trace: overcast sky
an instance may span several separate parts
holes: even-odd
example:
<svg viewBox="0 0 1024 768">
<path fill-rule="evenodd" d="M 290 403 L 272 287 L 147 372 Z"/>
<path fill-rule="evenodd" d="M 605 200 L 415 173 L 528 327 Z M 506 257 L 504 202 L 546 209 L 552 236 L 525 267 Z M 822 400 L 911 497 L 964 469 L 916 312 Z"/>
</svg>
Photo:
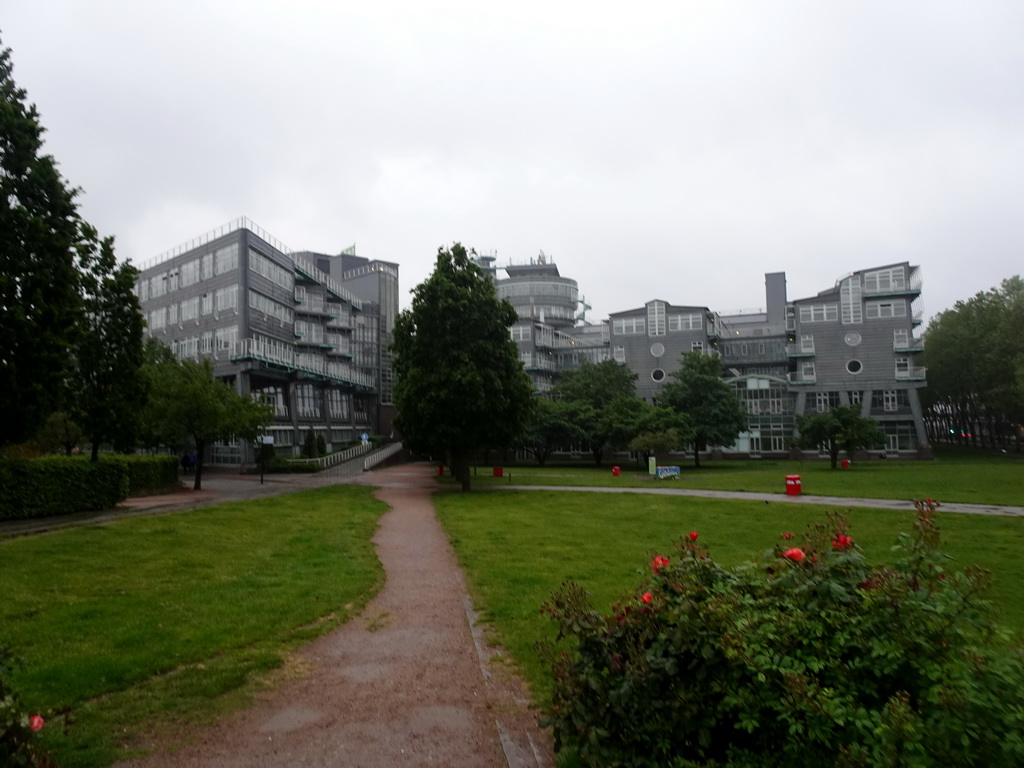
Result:
<svg viewBox="0 0 1024 768">
<path fill-rule="evenodd" d="M 1024 4 L 1018 0 L 791 2 L 787 0 L 638 2 L 500 0 L 364 2 L 225 0 L 3 0 L 0 35 L 13 54 L 14 78 L 40 110 L 50 152 L 71 184 L 82 188 L 81 211 L 102 233 L 116 235 L 118 255 L 139 263 L 241 215 L 250 218 L 290 247 L 335 253 L 355 243 L 359 255 L 400 263 L 403 298 L 430 273 L 438 247 L 456 241 L 498 255 L 497 265 L 526 262 L 543 250 L 586 294 L 595 320 L 655 298 L 725 310 L 764 306 L 764 272 L 786 271 L 789 299 L 811 296 L 851 271 L 907 260 L 922 267 L 926 318 L 1024 269 Z"/>
</svg>

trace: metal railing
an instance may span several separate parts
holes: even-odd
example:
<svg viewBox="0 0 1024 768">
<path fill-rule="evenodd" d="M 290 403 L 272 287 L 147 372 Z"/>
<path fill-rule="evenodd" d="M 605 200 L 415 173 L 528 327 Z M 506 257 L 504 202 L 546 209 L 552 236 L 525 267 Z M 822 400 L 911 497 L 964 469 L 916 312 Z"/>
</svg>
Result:
<svg viewBox="0 0 1024 768">
<path fill-rule="evenodd" d="M 326 469 L 351 460 L 367 453 L 372 450 L 372 444 L 364 443 L 345 450 L 322 457 L 305 459 L 289 459 L 289 463 L 302 464 L 312 464 L 318 467 L 318 471 Z"/>
<path fill-rule="evenodd" d="M 400 442 L 398 443 L 392 443 L 376 451 L 365 459 L 363 467 L 364 471 L 368 471 L 374 467 L 402 450 L 403 446 Z"/>
</svg>

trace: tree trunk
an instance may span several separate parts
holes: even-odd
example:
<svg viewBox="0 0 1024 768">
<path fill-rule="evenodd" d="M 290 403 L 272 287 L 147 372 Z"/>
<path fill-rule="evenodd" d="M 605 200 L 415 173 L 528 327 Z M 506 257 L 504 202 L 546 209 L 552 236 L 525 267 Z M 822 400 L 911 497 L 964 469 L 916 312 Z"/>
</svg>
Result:
<svg viewBox="0 0 1024 768">
<path fill-rule="evenodd" d="M 203 465 L 205 449 L 205 442 L 197 439 L 195 448 L 196 452 L 195 460 L 193 468 L 194 474 L 194 490 L 201 491 L 201 485 Z"/>
<path fill-rule="evenodd" d="M 91 444 L 91 456 L 90 461 L 94 463 L 98 461 L 98 457 L 99 441 L 94 440 Z"/>
<path fill-rule="evenodd" d="M 469 453 L 464 450 L 454 450 L 451 452 L 452 460 L 452 472 L 456 479 L 460 482 L 462 491 L 467 491 L 471 490 L 470 458 Z"/>
<path fill-rule="evenodd" d="M 700 462 L 699 449 L 696 445 L 694 448 L 694 464 L 695 468 L 699 469 L 701 467 Z"/>
</svg>

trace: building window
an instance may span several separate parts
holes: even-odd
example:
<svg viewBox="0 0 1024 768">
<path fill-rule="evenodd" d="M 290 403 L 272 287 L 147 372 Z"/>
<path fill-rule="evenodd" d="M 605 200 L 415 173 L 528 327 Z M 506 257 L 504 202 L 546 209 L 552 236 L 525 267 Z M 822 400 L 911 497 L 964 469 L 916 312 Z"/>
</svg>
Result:
<svg viewBox="0 0 1024 768">
<path fill-rule="evenodd" d="M 214 335 L 212 331 L 207 331 L 202 334 L 200 347 L 201 353 L 205 355 L 212 354 L 214 342 Z"/>
<path fill-rule="evenodd" d="M 282 267 L 264 255 L 255 250 L 250 248 L 249 253 L 249 266 L 250 270 L 268 279 L 272 282 L 290 291 L 294 289 L 294 273 Z"/>
<path fill-rule="evenodd" d="M 666 310 L 665 303 L 660 301 L 654 301 L 649 304 L 647 308 L 648 316 L 647 315 L 648 334 L 651 336 L 661 336 L 666 334 Z"/>
<path fill-rule="evenodd" d="M 813 335 L 801 335 L 800 348 L 801 353 L 815 354 L 815 350 L 814 339 Z"/>
<path fill-rule="evenodd" d="M 214 255 L 214 264 L 215 274 L 220 275 L 238 269 L 238 243 L 236 242 L 217 250 Z"/>
<path fill-rule="evenodd" d="M 703 341 L 695 341 L 691 343 L 691 351 L 694 351 L 703 353 L 704 349 L 704 345 Z"/>
<path fill-rule="evenodd" d="M 855 375 L 861 373 L 862 369 L 862 363 L 858 360 L 849 360 L 846 366 L 847 371 L 851 374 Z"/>
<path fill-rule="evenodd" d="M 883 410 L 887 412 L 894 412 L 898 410 L 898 395 L 896 390 L 887 390 L 883 392 Z"/>
<path fill-rule="evenodd" d="M 878 293 L 904 290 L 906 285 L 905 278 L 905 271 L 903 266 L 873 271 L 864 273 L 864 290 L 869 293 Z"/>
<path fill-rule="evenodd" d="M 183 289 L 196 283 L 200 280 L 200 264 L 199 259 L 195 259 L 182 265 L 180 275 L 180 285 Z"/>
<path fill-rule="evenodd" d="M 184 322 L 198 319 L 200 297 L 197 296 L 181 302 L 181 322 Z"/>
<path fill-rule="evenodd" d="M 238 288 L 237 284 L 218 289 L 215 294 L 215 308 L 217 312 L 225 311 L 229 309 L 237 309 L 237 300 Z M 196 301 L 199 301 L 197 296 Z"/>
<path fill-rule="evenodd" d="M 213 275 L 213 254 L 207 254 L 201 257 L 201 279 L 205 280 L 210 279 Z"/>
<path fill-rule="evenodd" d="M 801 381 L 805 381 L 812 382 L 816 380 L 815 365 L 813 362 L 804 362 L 801 366 Z"/>
<path fill-rule="evenodd" d="M 149 328 L 152 330 L 160 330 L 165 327 L 166 313 L 166 309 L 162 307 L 158 309 L 150 311 L 148 321 Z"/>
<path fill-rule="evenodd" d="M 907 378 L 910 374 L 910 361 L 909 357 L 903 356 L 899 356 L 895 358 L 895 374 L 896 378 Z"/>
<path fill-rule="evenodd" d="M 531 330 L 532 326 L 528 325 L 514 325 L 509 328 L 512 341 L 529 341 L 531 338 Z"/>
<path fill-rule="evenodd" d="M 613 320 L 613 334 L 618 335 L 626 335 L 643 334 L 646 330 L 646 323 L 644 318 L 640 317 L 625 318 Z"/>
<path fill-rule="evenodd" d="M 201 298 L 201 315 L 206 316 L 212 314 L 213 310 L 213 293 L 204 293 Z"/>
<path fill-rule="evenodd" d="M 850 391 L 846 394 L 848 394 L 849 403 L 852 405 L 856 405 L 861 404 L 862 400 L 862 391 Z"/>
<path fill-rule="evenodd" d="M 615 346 L 613 353 L 613 359 L 617 362 L 623 364 L 625 363 L 626 359 L 624 346 Z"/>
<path fill-rule="evenodd" d="M 862 340 L 862 336 L 859 332 L 851 331 L 844 334 L 844 342 L 849 346 L 854 347 L 859 345 Z"/>
<path fill-rule="evenodd" d="M 669 332 L 679 332 L 689 330 L 700 330 L 703 326 L 703 316 L 699 313 L 691 313 L 687 314 L 682 314 L 672 315 L 668 317 L 668 328 Z"/>
<path fill-rule="evenodd" d="M 894 349 L 906 349 L 909 345 L 909 331 L 906 329 L 894 329 Z"/>
<path fill-rule="evenodd" d="M 215 336 L 216 339 L 215 344 L 217 350 L 225 350 L 230 348 L 237 342 L 238 336 L 238 326 L 229 326 L 216 329 Z"/>
<path fill-rule="evenodd" d="M 651 379 L 656 382 L 660 382 L 664 380 L 666 375 L 663 369 L 657 368 L 659 369 L 654 369 L 651 373 Z"/>
<path fill-rule="evenodd" d="M 815 394 L 815 403 L 817 412 L 824 413 L 829 411 L 839 403 L 838 392 L 819 392 Z"/>
<path fill-rule="evenodd" d="M 167 319 L 168 325 L 174 325 L 178 323 L 178 315 L 179 305 L 176 303 L 171 303 L 167 308 L 168 315 Z"/>
<path fill-rule="evenodd" d="M 876 319 L 896 317 L 905 317 L 907 313 L 906 301 L 902 299 L 897 300 L 877 301 L 872 301 L 866 302 L 866 315 L 868 319 Z"/>
<path fill-rule="evenodd" d="M 863 319 L 863 307 L 862 302 L 861 279 L 859 275 L 853 275 L 842 281 L 840 292 L 840 299 L 842 314 L 842 321 L 843 325 L 852 324 L 860 324 Z"/>
<path fill-rule="evenodd" d="M 838 320 L 838 306 L 834 303 L 824 304 L 801 305 L 799 309 L 801 323 L 828 322 L 833 322 Z"/>
</svg>

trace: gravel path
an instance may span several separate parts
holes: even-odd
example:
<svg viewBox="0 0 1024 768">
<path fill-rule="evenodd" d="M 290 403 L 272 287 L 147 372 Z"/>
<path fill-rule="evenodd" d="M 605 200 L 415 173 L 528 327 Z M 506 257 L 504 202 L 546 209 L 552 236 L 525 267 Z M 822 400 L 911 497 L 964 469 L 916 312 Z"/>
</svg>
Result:
<svg viewBox="0 0 1024 768">
<path fill-rule="evenodd" d="M 507 673 L 507 665 L 494 663 L 473 614 L 453 552 L 435 516 L 429 495 L 436 487 L 431 466 L 407 464 L 375 472 L 361 480 L 381 487 L 376 496 L 390 505 L 374 539 L 388 581 L 358 618 L 304 647 L 294 665 L 307 673 L 282 685 L 247 708 L 197 733 L 192 744 L 175 753 L 156 753 L 144 759 L 117 764 L 123 768 L 304 766 L 358 768 L 402 766 L 446 766 L 457 768 L 548 768 L 554 764 L 549 738 L 536 727 L 536 713 L 527 708 L 524 687 Z"/>
</svg>

